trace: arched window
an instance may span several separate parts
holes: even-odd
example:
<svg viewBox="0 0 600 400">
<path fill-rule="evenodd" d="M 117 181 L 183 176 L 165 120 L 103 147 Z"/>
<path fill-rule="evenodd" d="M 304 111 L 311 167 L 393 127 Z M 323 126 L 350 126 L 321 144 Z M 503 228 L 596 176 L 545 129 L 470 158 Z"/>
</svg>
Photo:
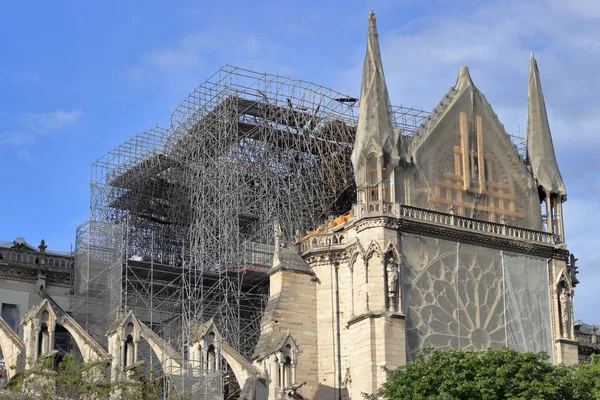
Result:
<svg viewBox="0 0 600 400">
<path fill-rule="evenodd" d="M 135 355 L 133 339 L 132 335 L 128 335 L 126 340 L 125 347 L 125 367 L 128 367 L 134 364 Z"/>
<path fill-rule="evenodd" d="M 366 163 L 367 167 L 367 183 L 369 199 L 371 201 L 377 201 L 379 198 L 377 185 L 378 186 L 379 181 L 378 164 L 377 155 L 374 153 L 369 153 L 367 157 Z"/>
<path fill-rule="evenodd" d="M 45 309 L 42 313 L 40 320 L 41 324 L 41 328 L 39 333 L 38 342 L 38 358 L 48 353 L 51 349 L 51 345 L 49 342 L 49 333 L 48 329 L 49 319 L 49 313 Z"/>
<path fill-rule="evenodd" d="M 134 326 L 133 322 L 129 322 L 126 327 L 125 331 L 126 337 L 123 365 L 125 368 L 130 366 L 134 364 L 135 360 L 135 349 L 133 341 L 133 336 Z"/>
<path fill-rule="evenodd" d="M 212 343 L 208 348 L 207 353 L 207 369 L 210 370 L 216 370 L 216 356 L 215 347 Z"/>
<path fill-rule="evenodd" d="M 392 187 L 391 182 L 393 178 L 393 171 L 391 162 L 390 158 L 388 154 L 384 154 L 383 160 L 382 177 L 382 184 L 383 182 L 382 193 L 383 201 L 391 202 L 393 198 L 391 191 Z"/>
</svg>

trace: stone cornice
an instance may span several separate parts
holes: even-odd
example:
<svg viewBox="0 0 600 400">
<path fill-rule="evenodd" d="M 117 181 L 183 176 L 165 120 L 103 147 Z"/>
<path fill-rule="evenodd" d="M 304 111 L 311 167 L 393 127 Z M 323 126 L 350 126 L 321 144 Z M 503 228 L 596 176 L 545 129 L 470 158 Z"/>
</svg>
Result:
<svg viewBox="0 0 600 400">
<path fill-rule="evenodd" d="M 21 265 L 11 265 L 11 263 L 0 263 L 0 279 L 7 280 L 18 281 L 28 283 L 35 283 L 38 277 L 38 273 L 43 270 L 37 266 L 37 268 L 29 267 Z M 47 284 L 52 286 L 67 287 L 71 287 L 71 277 L 69 271 L 54 271 L 50 269 L 45 271 L 46 279 Z"/>
<path fill-rule="evenodd" d="M 393 215 L 380 213 L 368 215 L 348 221 L 347 229 L 355 229 L 359 233 L 370 228 L 384 228 L 396 230 L 402 233 L 420 234 L 437 238 L 487 247 L 495 249 L 567 261 L 569 253 L 564 244 L 557 245 L 553 244 L 531 241 L 479 230 L 473 230 L 461 227 L 402 216 L 398 217 Z M 308 257 L 312 261 L 308 263 L 316 262 L 315 257 L 329 252 L 338 253 L 343 253 L 352 243 L 309 248 L 302 254 L 304 258 Z M 450 214 L 444 216 L 451 218 Z M 322 259 L 322 255 L 316 259 Z"/>
<path fill-rule="evenodd" d="M 352 243 L 332 246 L 312 248 L 303 253 L 302 256 L 306 263 L 312 268 L 323 265 L 330 265 L 335 262 L 342 263 L 347 262 L 350 258 L 357 243 Z"/>
<path fill-rule="evenodd" d="M 315 275 L 313 271 L 311 270 L 301 270 L 284 266 L 280 264 L 280 265 L 277 266 L 270 269 L 267 273 L 268 276 L 271 276 L 276 273 L 280 271 L 288 271 L 299 274 L 304 274 L 313 276 Z"/>
<path fill-rule="evenodd" d="M 568 250 L 555 245 L 544 244 L 509 238 L 504 236 L 476 231 L 455 227 L 451 227 L 423 221 L 417 221 L 406 218 L 401 218 L 397 220 L 398 222 L 398 228 L 401 232 L 422 234 L 448 240 L 453 240 L 465 243 L 487 247 L 500 250 L 510 251 L 547 258 L 559 259 L 567 262 L 569 254 Z"/>
<path fill-rule="evenodd" d="M 369 318 L 378 318 L 385 317 L 397 319 L 404 319 L 406 318 L 403 314 L 399 313 L 392 313 L 388 311 L 384 311 L 374 312 L 370 311 L 365 313 L 355 316 L 351 318 L 347 321 L 346 326 L 349 327 L 356 323 Z"/>
</svg>

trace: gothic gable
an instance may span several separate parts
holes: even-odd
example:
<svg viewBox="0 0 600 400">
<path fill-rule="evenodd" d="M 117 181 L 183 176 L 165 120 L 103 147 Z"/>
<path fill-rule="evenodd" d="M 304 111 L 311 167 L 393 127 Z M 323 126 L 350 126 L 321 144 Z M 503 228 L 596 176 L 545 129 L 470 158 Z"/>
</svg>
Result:
<svg viewBox="0 0 600 400">
<path fill-rule="evenodd" d="M 455 85 L 435 108 L 427 122 L 422 125 L 411 143 L 411 161 L 409 178 L 413 180 L 408 199 L 410 205 L 493 222 L 501 222 L 533 229 L 541 229 L 541 220 L 535 216 L 539 215 L 539 199 L 533 178 L 484 95 L 474 85 L 466 67 L 462 67 Z"/>
</svg>

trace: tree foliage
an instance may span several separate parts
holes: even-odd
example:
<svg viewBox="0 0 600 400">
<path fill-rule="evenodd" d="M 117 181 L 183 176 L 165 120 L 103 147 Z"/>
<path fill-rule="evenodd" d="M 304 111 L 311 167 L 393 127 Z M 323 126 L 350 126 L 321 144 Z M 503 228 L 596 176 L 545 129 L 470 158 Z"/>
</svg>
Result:
<svg viewBox="0 0 600 400">
<path fill-rule="evenodd" d="M 438 400 L 470 399 L 493 400 L 561 400 L 565 399 L 581 400 L 600 399 L 600 359 L 593 357 L 591 363 L 567 367 L 562 365 L 556 366 L 548 362 L 548 356 L 544 353 L 518 352 L 512 349 L 490 350 L 479 352 L 460 350 L 444 350 L 426 349 L 418 355 L 416 360 L 393 371 L 388 371 L 387 381 L 375 395 L 365 395 L 367 399 L 405 400 Z"/>
<path fill-rule="evenodd" d="M 132 371 L 136 384 L 132 386 L 131 382 L 110 382 L 107 377 L 107 366 L 105 362 L 91 362 L 85 363 L 78 360 L 71 354 L 66 354 L 56 365 L 51 358 L 47 358 L 40 362 L 34 369 L 19 376 L 9 382 L 8 389 L 20 393 L 19 399 L 91 399 L 98 400 L 119 398 L 125 400 L 156 400 L 163 399 L 163 380 L 150 381 L 139 369 Z M 8 397 L 4 394 L 0 394 L 0 399 L 13 397 Z"/>
</svg>

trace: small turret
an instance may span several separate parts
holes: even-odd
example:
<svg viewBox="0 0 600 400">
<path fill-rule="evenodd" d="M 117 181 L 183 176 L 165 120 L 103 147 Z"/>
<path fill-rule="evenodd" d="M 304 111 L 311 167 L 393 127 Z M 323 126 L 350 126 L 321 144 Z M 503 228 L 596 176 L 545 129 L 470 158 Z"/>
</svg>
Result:
<svg viewBox="0 0 600 400">
<path fill-rule="evenodd" d="M 560 241 L 564 243 L 564 231 L 562 213 L 562 204 L 567 198 L 567 193 L 557 163 L 547 115 L 546 109 L 537 63 L 533 53 L 531 53 L 530 61 L 528 85 L 527 143 L 527 161 L 531 166 L 534 177 L 538 185 L 538 190 L 540 194 L 540 201 L 545 203 L 546 228 L 548 232 L 558 235 Z"/>
<path fill-rule="evenodd" d="M 357 203 L 367 203 L 369 211 L 380 211 L 379 203 L 384 202 L 393 203 L 395 199 L 393 184 L 394 180 L 393 173 L 400 159 L 399 148 L 399 133 L 393 130 L 391 107 L 381 60 L 375 15 L 372 10 L 369 16 L 369 24 L 367 38 L 367 49 L 363 69 L 357 131 L 354 149 L 352 155 L 355 178 L 358 189 Z"/>
</svg>

